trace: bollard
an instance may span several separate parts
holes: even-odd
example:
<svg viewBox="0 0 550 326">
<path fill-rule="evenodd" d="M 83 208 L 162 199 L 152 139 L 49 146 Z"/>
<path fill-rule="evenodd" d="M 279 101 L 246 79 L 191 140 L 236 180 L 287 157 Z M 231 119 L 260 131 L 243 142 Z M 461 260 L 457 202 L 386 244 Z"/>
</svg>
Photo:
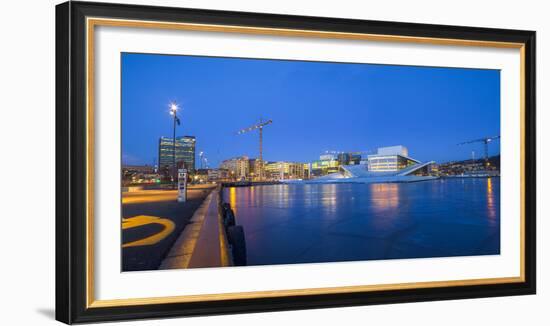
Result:
<svg viewBox="0 0 550 326">
<path fill-rule="evenodd" d="M 230 208 L 225 211 L 223 222 L 224 220 L 224 225 L 226 229 L 231 226 L 233 226 L 236 224 L 235 221 L 235 216 L 233 210 Z"/>
<path fill-rule="evenodd" d="M 233 258 L 233 262 L 235 266 L 246 266 L 247 262 L 246 255 L 246 244 L 244 234 L 244 230 L 242 226 L 238 225 L 234 225 L 227 228 L 227 232 L 228 240 L 231 246 L 231 250 Z"/>
</svg>

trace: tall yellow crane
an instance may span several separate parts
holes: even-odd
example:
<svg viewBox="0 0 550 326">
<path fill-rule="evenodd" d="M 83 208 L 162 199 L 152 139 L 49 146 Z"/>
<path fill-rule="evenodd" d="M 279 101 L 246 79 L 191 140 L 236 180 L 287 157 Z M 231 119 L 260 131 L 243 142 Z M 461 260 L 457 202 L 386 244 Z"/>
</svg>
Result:
<svg viewBox="0 0 550 326">
<path fill-rule="evenodd" d="M 259 149 L 258 166 L 257 164 L 259 171 L 256 173 L 258 174 L 258 178 L 260 181 L 264 179 L 264 175 L 263 154 L 263 128 L 268 125 L 272 123 L 271 119 L 264 121 L 260 118 L 259 122 L 258 123 L 247 128 L 242 129 L 237 132 L 237 134 L 242 134 L 256 130 L 260 131 L 259 132 Z"/>
</svg>

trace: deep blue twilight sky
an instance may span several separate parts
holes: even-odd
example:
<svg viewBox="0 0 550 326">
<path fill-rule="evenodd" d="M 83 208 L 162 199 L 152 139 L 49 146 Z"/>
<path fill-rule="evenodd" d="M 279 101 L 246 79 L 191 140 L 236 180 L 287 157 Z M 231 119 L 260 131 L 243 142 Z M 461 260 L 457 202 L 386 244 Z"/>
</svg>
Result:
<svg viewBox="0 0 550 326">
<path fill-rule="evenodd" d="M 122 151 L 124 164 L 152 164 L 158 161 L 158 137 L 172 135 L 172 122 L 168 106 L 171 101 L 177 101 L 181 108 L 179 113 L 182 123 L 177 130 L 177 135 L 195 135 L 197 140 L 196 152 L 204 151 L 211 167 L 216 167 L 224 159 L 244 155 L 258 157 L 258 132 L 236 135 L 239 129 L 252 125 L 260 118 L 273 120 L 273 124 L 264 129 L 264 160 L 311 162 L 326 150 L 343 151 L 374 150 L 378 147 L 402 144 L 408 148 L 410 156 L 419 160 L 442 162 L 453 160 L 470 159 L 474 150 L 476 159 L 483 156 L 483 147 L 481 143 L 457 147 L 459 142 L 500 134 L 500 71 L 488 70 L 290 61 L 135 54 L 123 53 L 122 58 Z M 499 141 L 490 144 L 490 155 L 499 154 Z"/>
</svg>

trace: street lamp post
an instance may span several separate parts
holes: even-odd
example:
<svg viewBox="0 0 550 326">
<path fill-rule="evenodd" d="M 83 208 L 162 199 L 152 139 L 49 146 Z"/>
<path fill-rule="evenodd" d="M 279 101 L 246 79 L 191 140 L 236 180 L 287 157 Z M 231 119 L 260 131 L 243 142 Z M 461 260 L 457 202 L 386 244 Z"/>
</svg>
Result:
<svg viewBox="0 0 550 326">
<path fill-rule="evenodd" d="M 172 176 L 173 188 L 176 189 L 177 179 L 176 153 L 176 124 L 179 125 L 180 121 L 177 115 L 178 106 L 177 103 L 173 102 L 170 105 L 170 113 L 173 117 L 173 163 Z"/>
</svg>

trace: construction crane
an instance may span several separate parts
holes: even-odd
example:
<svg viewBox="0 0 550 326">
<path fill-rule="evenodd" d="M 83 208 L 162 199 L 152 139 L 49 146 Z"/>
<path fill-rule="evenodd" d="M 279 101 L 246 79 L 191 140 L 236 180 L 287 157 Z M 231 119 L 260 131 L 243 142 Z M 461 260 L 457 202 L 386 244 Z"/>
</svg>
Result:
<svg viewBox="0 0 550 326">
<path fill-rule="evenodd" d="M 242 129 L 237 132 L 237 134 L 242 134 L 256 130 L 260 131 L 259 132 L 259 153 L 258 162 L 259 162 L 258 166 L 259 170 L 257 174 L 258 174 L 258 178 L 260 181 L 263 180 L 264 173 L 263 168 L 263 128 L 268 125 L 272 123 L 272 119 L 265 121 L 264 121 L 260 118 L 258 123 L 254 125 L 247 128 Z"/>
<path fill-rule="evenodd" d="M 488 145 L 492 141 L 500 138 L 500 136 L 494 136 L 490 137 L 487 137 L 468 141 L 457 144 L 458 145 L 464 145 L 474 143 L 483 143 L 484 145 L 484 154 L 485 166 L 487 167 L 489 166 L 489 162 Z"/>
</svg>

